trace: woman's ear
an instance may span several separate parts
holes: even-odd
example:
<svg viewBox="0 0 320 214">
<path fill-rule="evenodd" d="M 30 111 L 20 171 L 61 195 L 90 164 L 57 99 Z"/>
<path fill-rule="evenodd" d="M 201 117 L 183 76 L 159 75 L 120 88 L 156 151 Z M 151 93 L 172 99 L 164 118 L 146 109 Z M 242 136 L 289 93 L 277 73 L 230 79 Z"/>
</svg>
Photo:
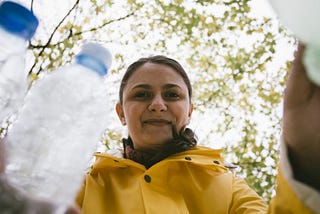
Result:
<svg viewBox="0 0 320 214">
<path fill-rule="evenodd" d="M 126 125 L 126 122 L 123 109 L 121 104 L 119 103 L 117 103 L 116 106 L 116 111 L 118 115 L 119 119 L 122 124 L 122 125 Z"/>
</svg>

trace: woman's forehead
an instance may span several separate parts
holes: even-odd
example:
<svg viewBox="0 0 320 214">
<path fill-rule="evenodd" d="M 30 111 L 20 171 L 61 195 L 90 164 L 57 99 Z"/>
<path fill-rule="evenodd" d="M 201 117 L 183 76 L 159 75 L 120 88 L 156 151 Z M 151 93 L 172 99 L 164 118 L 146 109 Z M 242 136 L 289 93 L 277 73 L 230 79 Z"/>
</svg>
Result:
<svg viewBox="0 0 320 214">
<path fill-rule="evenodd" d="M 162 86 L 163 85 L 176 85 L 182 88 L 186 88 L 187 90 L 187 87 L 182 77 L 176 70 L 169 66 L 161 64 L 147 63 L 145 63 L 145 64 L 138 68 L 132 75 L 128 80 L 127 84 L 127 88 L 132 88 L 137 86 L 135 85 L 147 85 L 151 86 L 156 85 Z"/>
</svg>

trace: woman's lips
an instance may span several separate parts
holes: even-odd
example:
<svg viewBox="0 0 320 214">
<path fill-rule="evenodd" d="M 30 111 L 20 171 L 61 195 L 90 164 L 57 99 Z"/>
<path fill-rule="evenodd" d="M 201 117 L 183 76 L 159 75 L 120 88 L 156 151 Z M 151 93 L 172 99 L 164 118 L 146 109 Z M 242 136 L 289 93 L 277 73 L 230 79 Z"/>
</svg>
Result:
<svg viewBox="0 0 320 214">
<path fill-rule="evenodd" d="M 171 121 L 160 119 L 151 119 L 143 121 L 143 124 L 147 125 L 158 126 L 164 126 L 171 125 L 172 123 Z"/>
</svg>

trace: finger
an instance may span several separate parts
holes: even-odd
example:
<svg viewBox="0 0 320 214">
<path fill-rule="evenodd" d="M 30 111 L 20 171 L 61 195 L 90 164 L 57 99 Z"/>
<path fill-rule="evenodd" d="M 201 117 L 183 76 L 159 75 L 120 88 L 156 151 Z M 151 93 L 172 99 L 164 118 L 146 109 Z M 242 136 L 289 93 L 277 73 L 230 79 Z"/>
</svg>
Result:
<svg viewBox="0 0 320 214">
<path fill-rule="evenodd" d="M 73 205 L 69 207 L 65 213 L 66 214 L 80 214 L 81 212 L 80 208 L 75 204 L 73 204 Z"/>
<path fill-rule="evenodd" d="M 315 87 L 316 87 L 309 79 L 306 73 L 305 67 L 303 63 L 303 55 L 305 47 L 302 43 L 299 43 L 297 51 L 295 53 L 295 58 L 292 64 L 288 78 L 286 87 L 285 91 L 284 104 L 284 108 L 286 109 L 290 108 L 294 108 L 298 106 L 302 106 L 308 102 L 312 96 L 314 92 Z"/>
<path fill-rule="evenodd" d="M 3 139 L 0 139 L 0 173 L 3 172 L 4 172 L 6 163 L 5 162 L 5 150 L 4 145 L 5 147 Z"/>
</svg>

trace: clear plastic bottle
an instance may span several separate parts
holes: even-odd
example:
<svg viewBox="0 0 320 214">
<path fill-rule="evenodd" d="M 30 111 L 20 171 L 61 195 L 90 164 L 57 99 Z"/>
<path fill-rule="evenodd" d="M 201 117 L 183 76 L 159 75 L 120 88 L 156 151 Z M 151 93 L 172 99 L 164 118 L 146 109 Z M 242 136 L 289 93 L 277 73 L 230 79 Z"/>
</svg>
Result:
<svg viewBox="0 0 320 214">
<path fill-rule="evenodd" d="M 62 210 L 72 203 L 84 177 L 85 171 L 89 164 L 93 154 L 108 124 L 109 120 L 107 89 L 104 78 L 111 63 L 111 54 L 101 46 L 97 44 L 89 43 L 83 47 L 81 52 L 76 57 L 76 63 L 66 66 L 46 75 L 43 79 L 38 80 L 31 88 L 26 96 L 25 103 L 7 137 L 8 159 L 7 173 L 12 183 L 37 197 L 53 200 Z"/>
<path fill-rule="evenodd" d="M 28 86 L 27 74 L 25 70 L 25 54 L 28 44 L 28 40 L 30 40 L 36 31 L 38 25 L 38 21 L 34 14 L 26 8 L 16 3 L 8 1 L 5 1 L 0 4 L 0 122 L 15 112 L 22 103 Z"/>
<path fill-rule="evenodd" d="M 320 0 L 310 0 L 306 1 L 296 0 L 269 0 L 271 5 L 277 14 L 281 22 L 292 31 L 295 36 L 306 45 L 305 52 L 303 56 L 303 62 L 306 68 L 306 72 L 310 80 L 317 85 L 320 86 L 320 64 L 319 60 L 320 54 L 320 42 L 319 38 L 320 34 L 320 26 L 317 21 L 320 17 Z"/>
</svg>

